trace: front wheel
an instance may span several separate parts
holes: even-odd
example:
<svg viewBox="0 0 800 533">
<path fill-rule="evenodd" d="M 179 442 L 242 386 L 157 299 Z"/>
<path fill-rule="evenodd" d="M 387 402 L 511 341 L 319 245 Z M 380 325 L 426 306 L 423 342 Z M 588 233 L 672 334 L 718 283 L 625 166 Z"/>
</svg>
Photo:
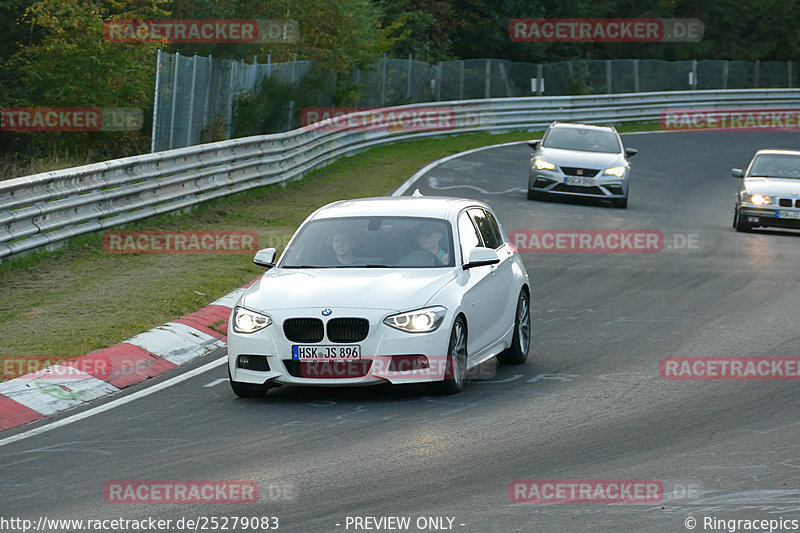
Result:
<svg viewBox="0 0 800 533">
<path fill-rule="evenodd" d="M 436 392 L 443 394 L 455 394 L 461 392 L 466 381 L 467 365 L 467 331 L 466 324 L 462 316 L 458 316 L 455 320 L 451 331 L 445 373 L 443 381 L 434 383 L 434 388 Z"/>
<path fill-rule="evenodd" d="M 497 359 L 500 364 L 522 364 L 527 360 L 531 338 L 531 326 L 529 297 L 526 291 L 522 289 L 519 296 L 516 308 L 514 331 L 511 347 L 497 355 Z"/>
<path fill-rule="evenodd" d="M 741 215 L 739 208 L 735 212 L 734 224 L 736 231 L 741 232 L 750 232 L 752 228 L 746 219 L 748 217 Z"/>
</svg>

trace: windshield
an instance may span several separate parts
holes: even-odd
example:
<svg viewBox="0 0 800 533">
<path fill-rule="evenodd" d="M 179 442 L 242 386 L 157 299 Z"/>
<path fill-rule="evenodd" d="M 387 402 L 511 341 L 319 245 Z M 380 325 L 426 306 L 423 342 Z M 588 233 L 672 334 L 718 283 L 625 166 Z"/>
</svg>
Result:
<svg viewBox="0 0 800 533">
<path fill-rule="evenodd" d="M 550 129 L 543 142 L 543 147 L 609 153 L 619 153 L 621 149 L 617 136 L 613 132 L 591 129 L 579 128 L 560 127 Z"/>
<path fill-rule="evenodd" d="M 406 267 L 417 268 L 454 266 L 452 236 L 449 224 L 444 220 L 416 217 L 349 217 L 316 220 L 303 227 L 284 253 L 280 266 L 284 268 L 373 268 Z"/>
<path fill-rule="evenodd" d="M 794 155 L 776 154 L 762 154 L 757 156 L 752 165 L 749 176 L 755 177 L 800 178 L 800 157 Z"/>
</svg>

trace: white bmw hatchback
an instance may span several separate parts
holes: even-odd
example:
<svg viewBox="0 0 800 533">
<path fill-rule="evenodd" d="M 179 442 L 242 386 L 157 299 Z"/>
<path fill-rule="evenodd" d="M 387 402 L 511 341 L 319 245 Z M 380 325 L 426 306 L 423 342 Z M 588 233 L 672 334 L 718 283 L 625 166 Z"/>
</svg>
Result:
<svg viewBox="0 0 800 533">
<path fill-rule="evenodd" d="M 521 364 L 527 359 L 531 339 L 530 282 L 522 261 L 488 206 L 472 200 L 413 196 L 340 201 L 321 208 L 311 214 L 297 230 L 277 263 L 275 248 L 260 249 L 253 262 L 269 270 L 239 298 L 228 324 L 228 367 L 232 389 L 237 396 L 263 396 L 270 387 L 287 384 L 321 386 L 348 386 L 384 383 L 428 383 L 442 393 L 457 393 L 463 388 L 468 370 L 496 356 L 500 363 Z"/>
</svg>

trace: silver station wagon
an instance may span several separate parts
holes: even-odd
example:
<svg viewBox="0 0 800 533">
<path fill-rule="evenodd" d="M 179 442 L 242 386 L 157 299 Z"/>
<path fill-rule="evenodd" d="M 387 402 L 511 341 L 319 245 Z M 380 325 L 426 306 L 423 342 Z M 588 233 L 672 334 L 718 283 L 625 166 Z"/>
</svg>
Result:
<svg viewBox="0 0 800 533">
<path fill-rule="evenodd" d="M 737 231 L 747 232 L 756 227 L 776 227 L 800 229 L 800 151 L 780 150 L 758 150 L 744 171 L 737 168 L 732 169 L 732 175 L 740 179 L 736 195 L 733 226 Z"/>
</svg>

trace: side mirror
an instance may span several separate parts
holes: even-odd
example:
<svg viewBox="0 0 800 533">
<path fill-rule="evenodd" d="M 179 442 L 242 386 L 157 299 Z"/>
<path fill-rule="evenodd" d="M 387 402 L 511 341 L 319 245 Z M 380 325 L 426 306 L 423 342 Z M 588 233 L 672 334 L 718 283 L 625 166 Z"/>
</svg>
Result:
<svg viewBox="0 0 800 533">
<path fill-rule="evenodd" d="M 253 259 L 253 263 L 259 266 L 269 269 L 275 267 L 275 258 L 277 252 L 275 248 L 268 248 L 257 251 Z"/>
<path fill-rule="evenodd" d="M 528 141 L 527 143 L 529 147 L 533 150 L 535 150 L 539 147 L 540 141 L 541 140 L 537 140 L 535 141 Z"/>
<path fill-rule="evenodd" d="M 627 157 L 632 157 L 638 154 L 638 150 L 634 148 L 625 148 L 625 152 Z"/>
<path fill-rule="evenodd" d="M 739 168 L 733 168 L 731 171 L 731 175 L 734 177 L 738 178 L 742 178 L 743 176 L 743 170 Z"/>
<path fill-rule="evenodd" d="M 467 263 L 463 265 L 463 269 L 466 270 L 471 268 L 496 264 L 500 263 L 500 257 L 496 250 L 483 247 L 476 247 L 471 250 L 468 261 Z"/>
</svg>

